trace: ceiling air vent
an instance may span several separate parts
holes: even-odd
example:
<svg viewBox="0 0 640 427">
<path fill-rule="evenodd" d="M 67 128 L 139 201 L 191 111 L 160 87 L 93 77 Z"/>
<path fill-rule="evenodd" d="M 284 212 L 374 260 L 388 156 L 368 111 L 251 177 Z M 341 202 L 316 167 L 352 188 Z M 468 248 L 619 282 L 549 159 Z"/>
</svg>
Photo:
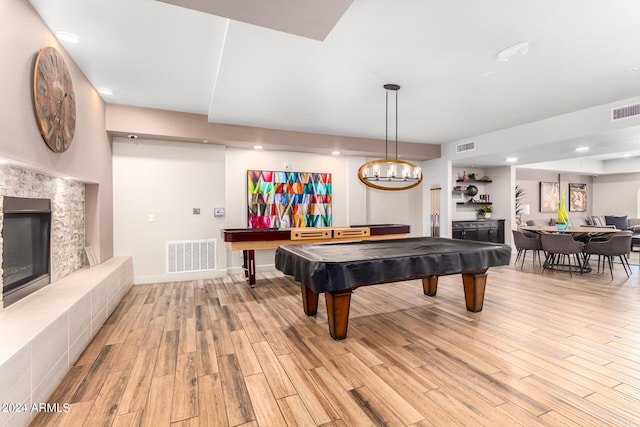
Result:
<svg viewBox="0 0 640 427">
<path fill-rule="evenodd" d="M 460 153 L 470 151 L 472 151 L 476 149 L 476 141 L 472 141 L 468 142 L 459 144 L 456 145 L 456 153 Z"/>
<path fill-rule="evenodd" d="M 612 120 L 617 120 L 634 116 L 640 115 L 640 104 L 636 104 L 612 109 Z"/>
</svg>

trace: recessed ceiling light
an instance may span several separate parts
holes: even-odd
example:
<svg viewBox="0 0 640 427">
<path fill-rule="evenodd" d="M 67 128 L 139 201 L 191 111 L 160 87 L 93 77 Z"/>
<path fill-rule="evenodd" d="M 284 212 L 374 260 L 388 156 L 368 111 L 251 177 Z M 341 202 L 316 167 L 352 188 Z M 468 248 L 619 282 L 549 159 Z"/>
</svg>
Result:
<svg viewBox="0 0 640 427">
<path fill-rule="evenodd" d="M 74 34 L 68 32 L 62 31 L 56 31 L 55 34 L 57 38 L 61 41 L 75 44 L 80 42 L 79 41 L 79 37 Z"/>
<path fill-rule="evenodd" d="M 103 88 L 98 88 L 97 90 L 100 94 L 110 96 L 114 94 L 114 92 L 112 89 L 101 87 Z"/>
<path fill-rule="evenodd" d="M 340 151 L 332 151 L 331 154 L 334 155 L 340 155 Z"/>
<path fill-rule="evenodd" d="M 519 159 L 516 157 L 510 157 L 506 158 L 506 161 L 512 163 L 510 162 L 515 162 Z"/>
<path fill-rule="evenodd" d="M 130 139 L 136 139 L 139 137 L 135 134 L 129 134 L 126 136 Z"/>
<path fill-rule="evenodd" d="M 263 149 L 263 146 L 261 145 L 256 145 L 255 144 L 254 149 L 259 150 Z"/>
<path fill-rule="evenodd" d="M 581 147 L 578 147 L 574 150 L 577 152 L 581 152 L 588 151 L 589 149 L 589 147 L 585 146 Z"/>
</svg>

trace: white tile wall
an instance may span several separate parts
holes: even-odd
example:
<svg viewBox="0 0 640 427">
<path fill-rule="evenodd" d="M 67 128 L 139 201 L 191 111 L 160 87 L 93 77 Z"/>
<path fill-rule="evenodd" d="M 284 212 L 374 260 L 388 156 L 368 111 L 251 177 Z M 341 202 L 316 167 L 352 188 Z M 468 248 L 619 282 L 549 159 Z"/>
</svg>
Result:
<svg viewBox="0 0 640 427">
<path fill-rule="evenodd" d="M 13 356 L 4 362 L 0 368 L 0 384 L 6 385 L 0 388 L 0 402 L 4 404 L 13 405 L 18 405 L 18 409 L 23 404 L 30 408 L 31 402 L 31 344 L 28 343 L 13 354 Z M 0 411 L 0 425 L 5 426 L 12 425 L 25 425 L 15 423 L 14 415 L 18 415 L 21 413 L 14 410 L 9 412 Z M 29 422 L 29 416 L 25 420 Z"/>
<path fill-rule="evenodd" d="M 55 365 L 59 364 L 60 360 L 64 358 L 68 367 L 68 349 L 69 345 L 68 340 L 68 311 L 65 311 L 62 315 L 53 321 L 41 332 L 37 336 L 33 338 L 31 349 L 33 387 L 38 387 L 41 383 L 52 370 Z"/>
<path fill-rule="evenodd" d="M 68 354 L 66 351 L 63 356 L 54 364 L 52 366 L 50 370 L 38 385 L 32 385 L 32 390 L 31 399 L 32 403 L 42 403 L 47 402 L 49 398 L 67 373 L 70 367 L 68 360 Z M 32 367 L 33 371 L 37 363 L 32 359 Z M 37 413 L 29 411 L 33 418 Z"/>
<path fill-rule="evenodd" d="M 89 336 L 91 336 L 90 324 L 91 318 L 91 295 L 87 294 L 72 306 L 70 308 L 68 312 L 69 328 L 69 344 L 72 345 L 85 334 L 88 332 Z M 78 359 L 70 359 L 71 364 Z"/>
<path fill-rule="evenodd" d="M 46 401 L 109 315 L 133 284 L 133 266 L 131 257 L 115 257 L 91 269 L 80 269 L 61 280 L 34 293 L 10 306 L 0 313 L 0 392 L 0 402 L 26 403 L 28 413 L 0 413 L 0 426 L 26 426 L 35 414 L 30 412 L 32 404 Z"/>
</svg>

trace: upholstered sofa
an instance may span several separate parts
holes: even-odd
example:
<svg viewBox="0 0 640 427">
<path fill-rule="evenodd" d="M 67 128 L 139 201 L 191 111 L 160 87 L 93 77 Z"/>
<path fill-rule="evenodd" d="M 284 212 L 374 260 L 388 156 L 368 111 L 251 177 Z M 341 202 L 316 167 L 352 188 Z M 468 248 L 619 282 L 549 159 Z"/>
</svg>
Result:
<svg viewBox="0 0 640 427">
<path fill-rule="evenodd" d="M 630 218 L 626 215 L 620 216 L 606 215 L 604 216 L 588 216 L 586 219 L 588 225 L 597 226 L 615 226 L 615 228 L 622 230 L 631 230 L 635 234 L 640 233 L 640 218 Z"/>
<path fill-rule="evenodd" d="M 526 221 L 526 225 L 531 226 L 547 226 L 549 225 L 553 226 L 557 223 L 555 218 L 550 218 L 548 219 L 535 219 Z M 573 217 L 569 219 L 572 226 L 582 226 L 589 225 L 587 218 L 583 217 Z"/>
<path fill-rule="evenodd" d="M 640 234 L 640 218 L 630 218 L 627 216 L 619 216 L 601 215 L 603 216 L 571 217 L 570 218 L 570 222 L 572 226 L 583 226 L 606 227 L 614 227 L 621 230 L 631 230 L 635 234 Z M 554 217 L 549 219 L 538 219 L 525 221 L 527 225 L 555 225 L 556 221 Z"/>
<path fill-rule="evenodd" d="M 631 243 L 631 250 L 638 250 L 634 248 L 640 244 L 640 218 L 629 218 L 626 216 L 589 216 L 587 219 L 588 223 L 597 226 L 605 225 L 603 226 L 615 226 L 615 228 L 623 230 L 629 230 L 633 232 Z"/>
</svg>

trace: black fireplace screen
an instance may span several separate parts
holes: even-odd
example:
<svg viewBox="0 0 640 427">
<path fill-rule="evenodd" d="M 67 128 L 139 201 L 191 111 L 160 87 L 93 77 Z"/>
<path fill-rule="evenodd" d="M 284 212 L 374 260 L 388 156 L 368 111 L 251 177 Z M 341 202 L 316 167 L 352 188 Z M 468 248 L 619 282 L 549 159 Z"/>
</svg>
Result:
<svg viewBox="0 0 640 427">
<path fill-rule="evenodd" d="M 3 247 L 7 248 L 3 255 L 3 291 L 7 292 L 41 276 L 49 273 L 49 243 L 50 213 L 31 213 L 29 214 L 5 214 L 3 229 Z"/>
<path fill-rule="evenodd" d="M 44 276 L 49 276 L 51 214 L 49 208 L 49 200 L 30 199 L 45 202 L 47 204 L 24 205 L 25 199 L 5 197 L 4 202 L 4 213 L 2 233 L 3 245 L 2 275 L 3 283 L 3 293 L 5 297 L 21 288 L 29 286 L 32 282 L 40 280 Z M 16 207 L 15 201 L 19 201 Z"/>
</svg>

